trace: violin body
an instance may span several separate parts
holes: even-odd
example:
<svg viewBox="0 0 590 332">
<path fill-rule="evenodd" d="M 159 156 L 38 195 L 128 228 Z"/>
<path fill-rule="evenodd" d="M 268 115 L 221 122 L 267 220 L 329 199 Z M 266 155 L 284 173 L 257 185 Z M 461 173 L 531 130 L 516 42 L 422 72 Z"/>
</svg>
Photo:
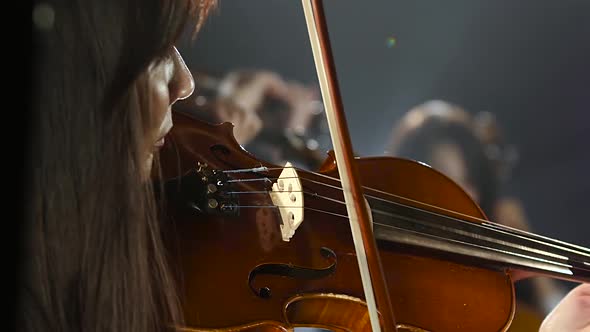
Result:
<svg viewBox="0 0 590 332">
<path fill-rule="evenodd" d="M 238 215 L 209 214 L 190 209 L 170 208 L 167 235 L 173 267 L 178 273 L 178 283 L 188 331 L 286 331 L 298 326 L 315 326 L 337 331 L 371 331 L 370 323 L 349 223 L 342 215 L 347 215 L 340 190 L 331 185 L 338 174 L 334 158 L 329 155 L 318 173 L 299 171 L 306 192 L 313 193 L 304 197 L 305 215 L 302 223 L 288 242 L 281 238 L 281 217 L 264 191 L 269 189 L 268 181 L 232 182 L 232 192 L 252 192 L 238 195 L 240 208 Z M 513 279 L 509 270 L 486 265 L 486 261 L 439 253 L 388 240 L 387 233 L 374 226 L 381 260 L 399 331 L 467 331 L 494 332 L 507 330 L 514 316 L 515 306 Z M 361 185 L 374 189 L 372 195 L 423 208 L 430 205 L 482 219 L 487 219 L 475 202 L 457 185 L 442 174 L 425 165 L 412 161 L 388 157 L 356 159 Z M 210 125 L 180 113 L 173 113 L 175 126 L 160 156 L 164 180 L 175 178 L 195 168 L 198 161 L 215 170 L 245 169 L 266 166 L 270 169 L 263 175 L 271 181 L 279 176 L 280 167 L 260 161 L 239 146 L 232 136 L 232 124 Z M 261 179 L 261 174 L 235 173 L 231 179 Z"/>
</svg>

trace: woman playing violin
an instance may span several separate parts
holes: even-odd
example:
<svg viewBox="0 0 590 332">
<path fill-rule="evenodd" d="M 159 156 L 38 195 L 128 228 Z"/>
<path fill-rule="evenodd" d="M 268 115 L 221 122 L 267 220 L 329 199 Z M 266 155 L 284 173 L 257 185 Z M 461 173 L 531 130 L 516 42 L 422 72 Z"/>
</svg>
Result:
<svg viewBox="0 0 590 332">
<path fill-rule="evenodd" d="M 214 1 L 162 0 L 89 1 L 58 0 L 34 4 L 34 36 L 38 52 L 34 68 L 32 140 L 27 148 L 30 171 L 25 224 L 23 277 L 21 281 L 17 323 L 21 331 L 163 331 L 182 324 L 182 316 L 162 242 L 153 189 L 148 179 L 157 159 L 157 152 L 171 128 L 171 105 L 192 93 L 194 83 L 174 44 L 188 19 L 195 15 L 199 28 Z M 560 332 L 560 317 L 579 321 L 556 310 L 551 328 Z M 574 300 L 574 305 L 583 308 L 582 302 Z"/>
</svg>

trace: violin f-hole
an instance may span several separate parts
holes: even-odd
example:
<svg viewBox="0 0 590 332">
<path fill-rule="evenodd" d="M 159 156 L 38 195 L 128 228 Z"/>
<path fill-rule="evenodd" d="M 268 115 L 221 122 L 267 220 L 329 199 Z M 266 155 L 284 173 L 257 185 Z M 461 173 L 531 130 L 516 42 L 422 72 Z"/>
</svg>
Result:
<svg viewBox="0 0 590 332">
<path fill-rule="evenodd" d="M 268 287 L 261 287 L 260 289 L 256 289 L 253 284 L 255 278 L 260 275 L 271 275 L 287 277 L 298 279 L 303 279 L 307 280 L 320 279 L 326 277 L 335 272 L 337 264 L 337 257 L 334 251 L 325 247 L 320 248 L 320 253 L 323 257 L 332 261 L 332 263 L 327 267 L 318 269 L 296 266 L 289 264 L 281 264 L 271 263 L 259 265 L 250 271 L 248 279 L 249 286 L 253 293 L 257 295 L 258 297 L 266 299 L 272 297 L 272 290 Z"/>
</svg>

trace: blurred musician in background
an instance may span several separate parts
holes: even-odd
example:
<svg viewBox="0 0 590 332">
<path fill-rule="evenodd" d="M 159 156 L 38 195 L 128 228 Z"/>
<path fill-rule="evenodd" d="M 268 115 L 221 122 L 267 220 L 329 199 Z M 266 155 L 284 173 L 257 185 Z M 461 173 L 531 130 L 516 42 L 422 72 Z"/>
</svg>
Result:
<svg viewBox="0 0 590 332">
<path fill-rule="evenodd" d="M 472 116 L 457 105 L 438 100 L 433 100 L 422 104 L 410 110 L 394 128 L 386 153 L 394 156 L 411 159 L 426 163 L 449 177 L 462 187 L 478 204 L 490 220 L 529 232 L 530 227 L 519 199 L 502 195 L 502 185 L 509 180 L 510 170 L 517 158 L 516 151 L 505 142 L 492 114 L 482 113 Z M 565 294 L 552 280 L 545 278 L 536 278 L 516 282 L 517 317 L 510 331 L 525 331 L 519 328 L 519 316 L 532 314 L 538 317 L 535 324 L 539 324 L 542 317 L 550 311 Z"/>
<path fill-rule="evenodd" d="M 184 113 L 188 113 L 211 123 L 231 122 L 234 126 L 234 134 L 238 142 L 249 152 L 261 159 L 282 166 L 287 160 L 297 167 L 308 169 L 316 169 L 324 159 L 330 144 L 330 137 L 318 87 L 304 85 L 298 82 L 287 81 L 275 73 L 263 70 L 237 70 L 225 74 L 221 78 L 201 72 L 194 72 L 196 87 L 195 92 L 191 97 L 176 104 L 174 109 Z"/>
</svg>

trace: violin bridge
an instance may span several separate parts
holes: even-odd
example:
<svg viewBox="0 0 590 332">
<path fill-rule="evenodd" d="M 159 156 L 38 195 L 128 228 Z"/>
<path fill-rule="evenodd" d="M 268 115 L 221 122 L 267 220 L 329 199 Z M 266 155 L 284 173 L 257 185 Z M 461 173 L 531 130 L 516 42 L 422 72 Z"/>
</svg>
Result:
<svg viewBox="0 0 590 332">
<path fill-rule="evenodd" d="M 281 221 L 280 227 L 283 241 L 289 242 L 296 230 L 303 221 L 304 213 L 303 190 L 300 179 L 295 169 L 290 162 L 287 162 L 277 180 L 272 186 L 270 196 L 273 203 L 278 209 L 280 213 Z"/>
</svg>

